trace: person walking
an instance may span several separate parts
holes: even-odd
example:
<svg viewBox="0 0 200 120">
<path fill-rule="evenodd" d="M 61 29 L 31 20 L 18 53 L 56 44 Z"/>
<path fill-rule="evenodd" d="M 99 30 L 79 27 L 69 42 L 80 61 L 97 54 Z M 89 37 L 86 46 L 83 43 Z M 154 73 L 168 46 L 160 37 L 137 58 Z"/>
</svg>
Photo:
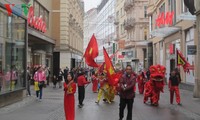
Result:
<svg viewBox="0 0 200 120">
<path fill-rule="evenodd" d="M 169 84 L 168 85 L 170 93 L 170 103 L 173 104 L 174 92 L 176 96 L 176 101 L 178 105 L 181 105 L 181 100 L 180 96 L 179 87 L 178 88 L 180 81 L 181 83 L 180 78 L 180 77 L 176 72 L 176 70 L 173 70 L 169 79 Z"/>
<path fill-rule="evenodd" d="M 36 94 L 37 100 L 38 98 L 40 102 L 41 101 L 43 93 L 42 90 L 43 92 L 43 88 L 45 83 L 46 77 L 45 72 L 42 67 L 39 67 L 37 71 L 36 71 L 34 75 L 34 80 L 35 80 L 37 84 L 38 81 L 38 84 L 39 90 L 36 90 Z"/>
<path fill-rule="evenodd" d="M 30 96 L 31 96 L 30 86 L 31 76 L 32 76 L 30 72 L 30 67 L 27 67 L 27 81 L 26 86 L 27 84 L 26 88 L 27 86 L 27 95 Z"/>
<path fill-rule="evenodd" d="M 79 106 L 78 104 L 79 108 L 82 108 L 84 104 L 83 103 L 85 96 L 85 84 L 89 84 L 91 82 L 86 81 L 84 70 L 83 69 L 79 71 L 79 74 L 77 79 L 78 85 L 78 94 Z"/>
<path fill-rule="evenodd" d="M 73 79 L 74 79 L 73 75 L 70 73 L 69 73 L 66 78 L 67 78 L 63 85 L 64 87 L 64 106 L 65 116 L 66 120 L 75 120 L 75 100 L 74 95 L 76 91 L 76 83 L 74 83 Z"/>
<path fill-rule="evenodd" d="M 92 87 L 92 91 L 95 93 L 97 93 L 98 87 L 98 79 L 94 71 L 93 70 L 92 75 L 91 79 L 92 77 L 92 82 L 93 86 Z"/>
<path fill-rule="evenodd" d="M 127 104 L 128 111 L 126 120 L 132 120 L 132 110 L 135 94 L 134 88 L 135 86 L 136 81 L 136 77 L 133 73 L 132 75 L 132 69 L 131 65 L 127 65 L 126 67 L 126 71 L 122 76 L 119 81 L 117 88 L 119 92 L 120 97 L 119 112 L 119 120 L 122 120 L 124 116 L 124 110 Z"/>
<path fill-rule="evenodd" d="M 64 72 L 63 74 L 61 67 L 59 71 L 58 80 L 59 88 L 62 88 L 62 84 L 63 78 Z"/>
</svg>

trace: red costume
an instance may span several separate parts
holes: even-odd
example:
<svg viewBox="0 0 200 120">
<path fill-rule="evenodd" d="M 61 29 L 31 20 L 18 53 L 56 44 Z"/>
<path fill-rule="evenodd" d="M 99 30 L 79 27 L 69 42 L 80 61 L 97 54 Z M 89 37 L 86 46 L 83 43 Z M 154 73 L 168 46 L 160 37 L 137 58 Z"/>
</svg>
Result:
<svg viewBox="0 0 200 120">
<path fill-rule="evenodd" d="M 164 84 L 164 79 L 166 68 L 164 66 L 158 65 L 153 65 L 155 66 L 151 66 L 150 69 L 150 79 L 147 83 L 146 81 L 145 88 L 144 98 L 144 102 L 145 104 L 148 99 L 149 98 L 150 98 L 152 106 L 153 105 L 158 106 L 159 96 L 160 98 L 160 92 L 163 92 Z"/>
<path fill-rule="evenodd" d="M 174 92 L 176 96 L 176 100 L 177 104 L 181 105 L 180 104 L 180 100 L 181 102 L 180 96 L 179 87 L 178 87 L 180 82 L 179 77 L 178 75 L 174 75 L 172 74 L 169 79 L 169 84 L 168 85 L 170 92 L 170 103 L 173 104 Z"/>
<path fill-rule="evenodd" d="M 137 78 L 138 85 L 139 93 L 142 94 L 143 94 L 144 90 L 145 80 L 146 82 L 145 78 L 144 73 L 143 71 Z"/>
<path fill-rule="evenodd" d="M 96 76 L 94 75 L 92 75 L 92 81 L 93 85 L 92 90 L 93 92 L 97 92 L 98 88 L 98 80 Z"/>
<path fill-rule="evenodd" d="M 64 83 L 64 92 L 65 90 L 64 99 L 64 107 L 66 120 L 75 120 L 75 101 L 74 94 L 76 91 L 76 84 L 72 81 L 68 83 L 69 84 Z"/>
</svg>

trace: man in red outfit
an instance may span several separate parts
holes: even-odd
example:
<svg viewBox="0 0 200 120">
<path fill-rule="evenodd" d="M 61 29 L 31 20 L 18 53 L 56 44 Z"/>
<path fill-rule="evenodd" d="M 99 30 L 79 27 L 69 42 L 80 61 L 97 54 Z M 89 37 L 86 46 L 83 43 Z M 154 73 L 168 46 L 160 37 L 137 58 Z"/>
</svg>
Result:
<svg viewBox="0 0 200 120">
<path fill-rule="evenodd" d="M 84 104 L 83 103 L 85 96 L 85 84 L 89 84 L 90 82 L 89 83 L 86 79 L 84 70 L 83 69 L 79 71 L 79 74 L 77 79 L 78 87 L 78 94 L 79 106 L 78 104 L 79 108 L 82 108 Z"/>
<path fill-rule="evenodd" d="M 176 97 L 176 101 L 178 105 L 181 105 L 180 100 L 181 102 L 180 96 L 179 87 L 178 87 L 180 82 L 180 78 L 178 77 L 181 77 L 177 75 L 175 70 L 173 70 L 169 79 L 169 84 L 168 85 L 170 92 L 170 103 L 173 104 L 174 93 L 175 91 Z"/>
</svg>

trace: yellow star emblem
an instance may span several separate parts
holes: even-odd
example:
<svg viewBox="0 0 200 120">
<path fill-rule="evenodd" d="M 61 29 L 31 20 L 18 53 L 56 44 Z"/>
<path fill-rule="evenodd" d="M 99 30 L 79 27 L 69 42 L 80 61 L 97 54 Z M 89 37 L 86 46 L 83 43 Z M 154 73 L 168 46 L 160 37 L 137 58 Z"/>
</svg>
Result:
<svg viewBox="0 0 200 120">
<path fill-rule="evenodd" d="M 91 48 L 90 47 L 89 54 L 92 54 L 93 49 Z"/>
<path fill-rule="evenodd" d="M 110 75 L 113 75 L 114 73 L 114 71 L 112 67 L 110 67 L 109 70 Z"/>
</svg>

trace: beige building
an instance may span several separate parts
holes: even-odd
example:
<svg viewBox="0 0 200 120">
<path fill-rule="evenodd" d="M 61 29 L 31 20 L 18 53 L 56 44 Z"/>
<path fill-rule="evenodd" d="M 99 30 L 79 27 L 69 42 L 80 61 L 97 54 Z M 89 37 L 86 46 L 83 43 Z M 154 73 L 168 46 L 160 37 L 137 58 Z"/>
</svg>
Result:
<svg viewBox="0 0 200 120">
<path fill-rule="evenodd" d="M 200 64 L 200 1 L 198 0 L 196 0 L 195 3 L 196 7 L 195 5 L 196 10 L 196 14 L 197 18 L 196 23 L 196 32 L 195 39 L 195 43 L 197 46 L 197 56 L 195 58 L 196 63 L 195 68 L 195 82 L 194 93 L 194 97 L 200 97 L 200 74 L 198 74 L 199 72 L 197 71 L 200 71 L 200 66 L 199 68 Z"/>
<path fill-rule="evenodd" d="M 185 57 L 191 65 L 194 65 L 198 62 L 195 59 L 196 55 L 191 53 L 188 48 L 195 45 L 194 41 L 195 27 L 194 28 L 196 17 L 190 14 L 184 4 L 184 0 L 156 0 L 158 1 L 153 0 L 149 0 L 149 3 L 147 11 L 149 17 L 150 27 L 149 25 L 150 32 L 150 36 L 149 40 L 151 41 L 153 46 L 153 64 L 160 64 L 166 66 L 166 77 L 168 80 L 170 72 L 170 71 L 177 67 L 176 59 L 176 49 L 180 50 Z M 194 78 L 195 74 L 194 71 L 191 71 L 190 74 L 185 74 L 181 66 L 181 72 L 182 82 L 192 86 L 196 83 Z"/>
<path fill-rule="evenodd" d="M 27 71 L 27 66 L 31 67 L 37 65 L 47 66 L 52 68 L 52 64 L 53 50 L 55 43 L 55 41 L 52 36 L 52 11 L 51 13 L 52 7 L 52 0 L 37 0 L 22 1 L 11 0 L 7 1 L 1 1 L 0 4 L 0 32 L 0 83 L 0 107 L 10 104 L 23 99 L 26 95 L 26 87 L 27 79 L 26 72 L 23 71 Z M 6 9 L 5 4 L 12 4 L 13 7 L 11 7 L 12 10 L 11 15 L 8 14 Z M 24 10 L 21 6 L 25 4 L 30 4 L 27 15 Z M 16 77 L 10 77 L 14 75 Z"/>
<path fill-rule="evenodd" d="M 56 16 L 52 18 L 54 25 L 54 29 L 52 29 L 54 39 L 56 39 L 56 45 L 54 51 L 55 56 L 54 60 L 60 68 L 65 68 L 66 66 L 70 68 L 77 67 L 82 58 L 83 52 L 83 29 L 84 9 L 84 4 L 82 0 L 54 0 L 52 6 L 53 4 L 53 16 Z"/>
<path fill-rule="evenodd" d="M 124 10 L 124 4 L 125 0 L 117 0 L 115 4 L 115 19 L 114 23 L 116 26 L 116 40 L 114 40 L 118 43 L 116 47 L 116 49 L 120 52 L 118 52 L 116 57 L 115 55 L 116 59 L 117 63 L 118 63 L 124 59 L 122 56 L 122 58 L 120 57 L 124 48 L 125 41 L 127 37 L 126 35 L 127 35 L 125 30 L 124 27 L 124 22 L 126 19 L 126 14 Z"/>
<path fill-rule="evenodd" d="M 148 0 L 125 0 L 124 5 L 124 9 L 126 13 L 126 17 L 127 17 L 123 24 L 126 31 L 125 48 L 123 52 L 124 55 L 125 53 L 125 57 L 124 60 L 125 64 L 129 64 L 133 65 L 136 71 L 147 67 L 146 56 L 147 39 L 148 33 L 148 27 L 149 23 L 147 14 L 146 9 L 147 11 Z"/>
</svg>

